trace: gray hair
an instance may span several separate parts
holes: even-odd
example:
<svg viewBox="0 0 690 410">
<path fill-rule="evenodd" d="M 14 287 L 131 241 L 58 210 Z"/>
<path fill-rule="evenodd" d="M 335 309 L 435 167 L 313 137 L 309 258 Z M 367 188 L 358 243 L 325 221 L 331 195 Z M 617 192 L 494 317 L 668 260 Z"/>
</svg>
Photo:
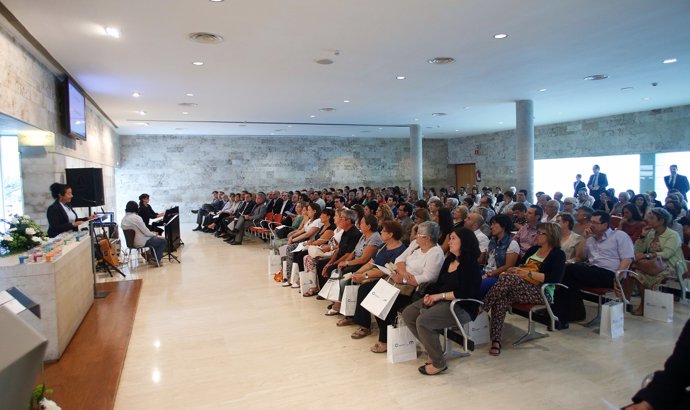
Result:
<svg viewBox="0 0 690 410">
<path fill-rule="evenodd" d="M 671 227 L 673 220 L 673 218 L 671 214 L 665 209 L 660 207 L 656 207 L 649 210 L 649 212 L 654 214 L 657 218 L 664 221 L 664 225 L 667 227 Z"/>
<path fill-rule="evenodd" d="M 417 228 L 417 234 L 427 236 L 436 245 L 438 241 L 439 229 L 439 225 L 436 223 L 431 221 L 427 221 L 419 224 Z"/>
<path fill-rule="evenodd" d="M 459 202 L 457 198 L 454 198 L 450 197 L 452 198 L 447 198 L 447 201 L 451 201 L 451 206 L 452 204 L 451 210 L 458 206 Z"/>
<path fill-rule="evenodd" d="M 341 213 L 341 218 L 348 219 L 354 224 L 355 223 L 356 223 L 357 214 L 354 210 L 350 209 L 344 209 Z"/>
<path fill-rule="evenodd" d="M 258 197 L 261 197 L 265 202 L 266 196 L 266 194 L 262 192 L 259 192 L 255 195 Z"/>
</svg>

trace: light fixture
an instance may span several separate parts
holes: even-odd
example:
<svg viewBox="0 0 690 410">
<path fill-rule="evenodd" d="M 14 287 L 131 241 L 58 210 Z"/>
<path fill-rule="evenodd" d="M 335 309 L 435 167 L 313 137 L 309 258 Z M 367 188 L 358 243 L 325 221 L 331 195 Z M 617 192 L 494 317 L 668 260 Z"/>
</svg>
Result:
<svg viewBox="0 0 690 410">
<path fill-rule="evenodd" d="M 188 115 L 189 113 L 185 111 L 184 112 L 183 110 L 182 115 Z"/>
<path fill-rule="evenodd" d="M 144 122 L 140 122 L 135 124 L 138 124 L 136 125 L 144 126 L 148 126 L 151 124 Z"/>
<path fill-rule="evenodd" d="M 663 63 L 666 64 L 672 64 L 677 62 L 677 59 L 675 58 L 669 58 L 671 59 L 667 59 L 663 60 Z"/>
<path fill-rule="evenodd" d="M 414 121 L 417 122 L 420 120 L 417 118 L 415 118 Z"/>
<path fill-rule="evenodd" d="M 544 92 L 548 90 L 546 88 L 542 88 L 537 91 L 542 92 Z"/>
<path fill-rule="evenodd" d="M 344 103 L 350 103 L 350 100 L 343 100 Z"/>
<path fill-rule="evenodd" d="M 132 95 L 133 96 L 131 97 L 138 98 L 142 95 L 138 92 L 133 92 Z"/>
<path fill-rule="evenodd" d="M 324 112 L 331 112 L 336 111 L 336 109 L 332 107 L 323 107 L 325 108 L 320 108 L 319 111 Z"/>
<path fill-rule="evenodd" d="M 294 126 L 290 125 L 287 125 L 287 128 L 291 128 Z"/>
<path fill-rule="evenodd" d="M 211 2 L 222 2 L 225 0 L 208 0 Z"/>
<path fill-rule="evenodd" d="M 440 112 L 434 112 L 436 113 L 432 113 L 431 115 L 437 117 L 442 116 L 446 116 L 447 114 L 448 113 Z"/>
<path fill-rule="evenodd" d="M 584 77 L 583 79 L 586 81 L 596 81 L 603 80 L 608 78 L 608 75 L 602 74 L 595 74 L 597 75 L 592 75 Z"/>
<path fill-rule="evenodd" d="M 629 87 L 624 87 L 619 90 L 623 91 L 630 91 L 634 89 L 634 87 L 628 86 Z"/>
<path fill-rule="evenodd" d="M 641 98 L 643 101 L 649 101 L 650 99 L 650 97 L 645 97 Z"/>
<path fill-rule="evenodd" d="M 194 94 L 192 93 L 186 93 L 185 95 L 189 97 L 194 97 Z"/>
<path fill-rule="evenodd" d="M 192 41 L 203 44 L 210 44 L 212 45 L 221 43 L 225 39 L 220 35 L 216 34 L 207 32 L 195 32 L 188 34 L 188 38 Z"/>
<path fill-rule="evenodd" d="M 455 132 L 459 132 L 459 129 L 456 129 Z"/>
<path fill-rule="evenodd" d="M 191 63 L 196 66 L 200 66 L 204 65 L 204 62 L 200 61 L 195 61 Z"/>
<path fill-rule="evenodd" d="M 310 115 L 310 118 L 314 118 L 317 116 L 313 115 Z"/>
<path fill-rule="evenodd" d="M 330 59 L 326 58 L 321 59 L 315 60 L 316 63 L 322 65 L 329 65 L 334 63 L 334 61 Z"/>
<path fill-rule="evenodd" d="M 195 107 L 199 105 L 197 103 L 189 102 L 182 102 L 177 104 L 180 106 L 189 107 Z"/>
<path fill-rule="evenodd" d="M 499 121 L 498 123 L 499 125 L 503 125 L 503 121 Z"/>
<path fill-rule="evenodd" d="M 120 38 L 120 33 L 119 29 L 112 27 L 105 27 L 104 30 L 106 35 L 107 35 L 114 38 Z"/>
<path fill-rule="evenodd" d="M 427 60 L 428 64 L 440 65 L 451 64 L 455 62 L 456 61 L 454 58 L 450 57 L 435 57 Z"/>
<path fill-rule="evenodd" d="M 404 76 L 398 75 L 400 76 L 396 76 L 396 79 L 399 80 L 404 80 L 407 78 Z"/>
<path fill-rule="evenodd" d="M 462 109 L 467 110 L 471 109 L 470 108 L 470 106 L 466 106 Z"/>
<path fill-rule="evenodd" d="M 145 111 L 137 111 L 136 113 L 140 114 L 139 115 L 143 116 L 147 114 Z"/>
<path fill-rule="evenodd" d="M 383 130 L 383 128 L 381 127 L 377 128 L 380 130 Z"/>
<path fill-rule="evenodd" d="M 508 37 L 508 35 L 504 33 L 498 33 L 493 36 L 494 39 L 504 39 Z"/>
</svg>

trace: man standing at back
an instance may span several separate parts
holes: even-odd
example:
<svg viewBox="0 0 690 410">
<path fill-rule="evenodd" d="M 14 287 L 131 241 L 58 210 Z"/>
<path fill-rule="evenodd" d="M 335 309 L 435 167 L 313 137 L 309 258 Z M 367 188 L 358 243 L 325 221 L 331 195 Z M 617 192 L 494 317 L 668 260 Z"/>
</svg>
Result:
<svg viewBox="0 0 690 410">
<path fill-rule="evenodd" d="M 599 198 L 601 192 L 605 191 L 608 185 L 608 182 L 606 174 L 600 172 L 600 168 L 599 165 L 593 165 L 593 173 L 590 177 L 587 186 L 590 191 L 590 195 L 595 198 Z"/>
<path fill-rule="evenodd" d="M 669 192 L 674 189 L 679 191 L 683 196 L 683 197 L 687 202 L 687 193 L 690 189 L 690 185 L 686 176 L 681 175 L 677 173 L 678 168 L 677 165 L 670 165 L 670 175 L 664 177 L 664 181 L 667 188 L 668 188 Z"/>
<path fill-rule="evenodd" d="M 566 265 L 563 283 L 568 289 L 557 287 L 555 299 L 556 303 L 554 307 L 562 325 L 567 325 L 568 322 L 584 320 L 586 312 L 580 292 L 581 288 L 613 288 L 616 271 L 623 269 L 628 269 L 634 257 L 634 251 L 633 244 L 629 236 L 623 231 L 615 231 L 610 228 L 610 215 L 603 211 L 595 211 L 591 219 L 591 225 L 582 233 L 586 243 L 577 250 L 576 259 L 580 262 Z"/>
</svg>

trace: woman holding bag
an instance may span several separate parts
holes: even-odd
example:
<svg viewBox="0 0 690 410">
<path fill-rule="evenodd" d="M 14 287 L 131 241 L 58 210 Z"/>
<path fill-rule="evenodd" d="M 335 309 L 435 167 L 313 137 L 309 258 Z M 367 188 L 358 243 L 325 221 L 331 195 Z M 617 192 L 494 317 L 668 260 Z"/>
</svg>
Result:
<svg viewBox="0 0 690 410">
<path fill-rule="evenodd" d="M 478 263 L 480 253 L 478 240 L 472 230 L 465 228 L 460 228 L 450 233 L 449 244 L 450 251 L 441 268 L 437 282 L 428 286 L 423 299 L 418 300 L 406 307 L 402 314 L 404 322 L 415 336 L 424 346 L 429 356 L 429 361 L 418 369 L 423 375 L 437 375 L 447 369 L 446 360 L 439 338 L 440 331 L 456 324 L 450 310 L 449 303 L 456 298 L 465 298 L 478 299 L 480 294 L 481 276 L 481 269 Z M 463 324 L 475 319 L 478 313 L 478 304 L 470 302 L 460 302 L 456 314 Z"/>
<path fill-rule="evenodd" d="M 626 297 L 630 298 L 633 282 L 637 286 L 641 299 L 641 303 L 632 313 L 638 317 L 644 314 L 644 290 L 653 288 L 661 282 L 666 276 L 674 276 L 676 267 L 681 265 L 684 273 L 686 269 L 686 264 L 678 264 L 683 258 L 680 239 L 677 233 L 668 227 L 672 221 L 670 213 L 662 208 L 651 208 L 645 216 L 646 227 L 642 229 L 640 236 L 634 243 L 635 261 L 631 268 L 638 273 L 636 277 L 627 277 L 625 281 L 624 290 Z"/>
<path fill-rule="evenodd" d="M 490 328 L 490 335 L 492 343 L 489 353 L 493 356 L 501 355 L 501 335 L 506 313 L 513 303 L 530 304 L 543 304 L 540 288 L 543 283 L 560 283 L 564 274 L 566 256 L 560 248 L 561 230 L 559 224 L 549 223 L 541 223 L 536 226 L 538 231 L 537 245 L 527 250 L 521 261 L 520 266 L 511 268 L 500 276 L 498 280 L 485 297 L 483 310 L 491 311 Z M 553 289 L 549 289 L 546 294 L 553 300 Z"/>
</svg>

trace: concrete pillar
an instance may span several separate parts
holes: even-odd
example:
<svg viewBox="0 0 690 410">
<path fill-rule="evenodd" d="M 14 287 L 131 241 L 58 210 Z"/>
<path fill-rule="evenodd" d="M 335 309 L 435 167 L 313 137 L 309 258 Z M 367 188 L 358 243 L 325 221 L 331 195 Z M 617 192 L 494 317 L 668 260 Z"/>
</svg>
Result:
<svg viewBox="0 0 690 410">
<path fill-rule="evenodd" d="M 417 191 L 419 199 L 423 197 L 423 175 L 422 136 L 419 124 L 410 125 L 410 134 L 411 176 L 411 189 Z"/>
<path fill-rule="evenodd" d="M 528 201 L 534 203 L 534 128 L 533 101 L 529 100 L 519 100 L 516 104 L 516 165 L 517 163 L 516 175 L 517 189 L 528 189 Z"/>
</svg>

